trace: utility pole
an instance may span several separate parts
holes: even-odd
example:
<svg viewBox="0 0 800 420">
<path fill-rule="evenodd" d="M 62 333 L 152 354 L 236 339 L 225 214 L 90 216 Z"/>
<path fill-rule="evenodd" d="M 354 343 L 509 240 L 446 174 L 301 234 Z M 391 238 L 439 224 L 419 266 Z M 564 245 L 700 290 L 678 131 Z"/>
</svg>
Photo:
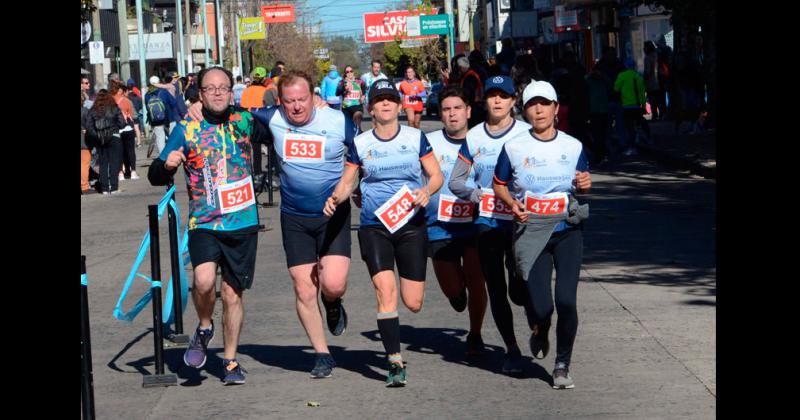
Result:
<svg viewBox="0 0 800 420">
<path fill-rule="evenodd" d="M 190 4 L 190 0 L 186 0 L 185 5 L 185 32 L 186 42 L 188 46 L 186 57 L 182 57 L 182 59 L 186 59 L 187 73 L 193 72 L 193 57 L 192 59 L 193 51 L 193 47 L 191 39 L 192 35 L 192 24 Z"/>
<path fill-rule="evenodd" d="M 176 12 L 179 46 L 179 51 L 177 59 L 178 70 L 180 75 L 185 76 L 188 72 L 185 67 L 185 63 L 184 59 L 185 55 L 184 40 L 183 23 L 180 0 L 175 0 L 175 12 Z"/>
<path fill-rule="evenodd" d="M 120 44 L 119 52 L 120 54 L 119 60 L 120 70 L 120 79 L 126 81 L 130 76 L 129 45 L 127 25 L 127 9 L 125 0 L 117 0 L 118 20 Z"/>
<path fill-rule="evenodd" d="M 100 0 L 96 0 L 96 8 L 92 14 L 92 27 L 93 33 L 92 37 L 93 41 L 97 42 L 102 41 L 102 36 L 100 18 Z M 94 65 L 94 83 L 96 84 L 100 83 L 105 84 L 105 76 L 103 70 L 103 64 L 99 63 Z"/>
<path fill-rule="evenodd" d="M 221 13 L 219 9 L 219 0 L 215 0 L 215 31 L 217 43 L 217 61 L 220 66 L 224 66 L 223 53 L 223 27 L 222 22 Z"/>
<path fill-rule="evenodd" d="M 468 5 L 469 27 L 469 48 L 472 52 L 475 48 L 475 44 L 474 40 L 475 36 L 474 31 L 474 23 L 473 25 L 475 11 L 474 7 L 475 3 L 473 1 L 469 1 Z"/>
<path fill-rule="evenodd" d="M 479 7 L 481 18 L 481 40 L 479 48 L 483 56 L 486 57 L 488 41 L 489 37 L 488 30 L 488 25 L 487 20 L 488 18 L 486 10 L 486 0 L 480 0 Z"/>
<path fill-rule="evenodd" d="M 140 85 L 143 91 L 147 85 L 146 68 L 146 58 L 143 37 L 143 27 L 142 4 L 142 0 L 136 0 L 137 33 L 137 39 L 139 55 L 138 59 L 139 63 L 139 67 Z M 147 120 L 147 106 L 142 106 L 143 118 L 143 122 L 146 128 Z"/>
<path fill-rule="evenodd" d="M 444 0 L 445 12 L 448 18 L 448 33 L 447 37 L 449 42 L 449 48 L 447 51 L 447 59 L 448 67 L 451 62 L 454 53 L 454 34 L 453 21 L 454 23 L 453 14 L 453 0 Z"/>
<path fill-rule="evenodd" d="M 201 14 L 203 29 L 204 36 L 205 58 L 205 67 L 210 69 L 211 65 L 211 58 L 209 50 L 210 49 L 209 42 L 210 44 L 207 22 L 207 16 L 206 0 L 201 0 Z"/>
</svg>

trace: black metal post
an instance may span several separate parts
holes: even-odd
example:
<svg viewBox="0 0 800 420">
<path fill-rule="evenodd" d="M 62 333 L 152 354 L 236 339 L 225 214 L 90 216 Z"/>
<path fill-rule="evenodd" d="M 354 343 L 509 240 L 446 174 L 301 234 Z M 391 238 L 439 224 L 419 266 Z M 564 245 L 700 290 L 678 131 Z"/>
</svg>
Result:
<svg viewBox="0 0 800 420">
<path fill-rule="evenodd" d="M 81 255 L 81 343 L 82 385 L 81 391 L 82 403 L 82 418 L 85 420 L 93 420 L 95 417 L 95 412 L 93 386 L 93 379 L 90 336 L 90 328 L 88 306 L 88 297 L 86 277 L 86 266 L 85 261 L 86 257 Z"/>
<path fill-rule="evenodd" d="M 168 213 L 170 252 L 173 293 L 174 327 L 174 334 L 170 334 L 168 338 L 171 342 L 177 345 L 188 345 L 188 336 L 183 333 L 182 309 L 181 294 L 180 296 L 181 286 L 180 271 L 181 257 L 178 245 L 178 221 L 174 210 L 171 205 L 168 205 Z M 173 195 L 169 200 L 174 200 L 174 192 Z"/>
<path fill-rule="evenodd" d="M 161 317 L 162 305 L 161 286 L 159 237 L 158 220 L 158 205 L 148 205 L 150 241 L 151 267 L 151 279 L 154 284 L 151 288 L 152 296 L 155 368 L 156 374 L 144 376 L 143 387 L 177 385 L 177 378 L 175 374 L 164 375 L 163 345 L 162 332 L 162 321 Z"/>
</svg>

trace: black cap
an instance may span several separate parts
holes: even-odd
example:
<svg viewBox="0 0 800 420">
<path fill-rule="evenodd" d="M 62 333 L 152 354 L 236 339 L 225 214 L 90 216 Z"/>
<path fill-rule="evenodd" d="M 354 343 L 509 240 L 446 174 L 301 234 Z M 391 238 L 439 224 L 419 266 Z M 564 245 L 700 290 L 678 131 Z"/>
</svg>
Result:
<svg viewBox="0 0 800 420">
<path fill-rule="evenodd" d="M 381 79 L 374 82 L 370 87 L 369 92 L 368 103 L 372 103 L 374 99 L 380 96 L 390 96 L 394 98 L 398 102 L 400 102 L 400 94 L 392 82 L 387 79 Z"/>
</svg>

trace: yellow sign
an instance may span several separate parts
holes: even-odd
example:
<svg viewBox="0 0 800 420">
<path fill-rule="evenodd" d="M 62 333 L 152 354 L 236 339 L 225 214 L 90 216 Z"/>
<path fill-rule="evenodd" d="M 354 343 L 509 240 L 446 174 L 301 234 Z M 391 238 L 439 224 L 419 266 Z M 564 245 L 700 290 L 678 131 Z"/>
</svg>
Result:
<svg viewBox="0 0 800 420">
<path fill-rule="evenodd" d="M 266 38 L 266 26 L 263 17 L 252 17 L 242 18 L 239 23 L 239 32 L 241 40 L 262 40 Z"/>
</svg>

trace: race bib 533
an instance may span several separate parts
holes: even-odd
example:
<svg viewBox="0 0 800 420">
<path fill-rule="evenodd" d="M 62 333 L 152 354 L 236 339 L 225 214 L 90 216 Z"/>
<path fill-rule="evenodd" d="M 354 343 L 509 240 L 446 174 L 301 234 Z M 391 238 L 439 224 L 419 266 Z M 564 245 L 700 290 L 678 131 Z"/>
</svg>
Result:
<svg viewBox="0 0 800 420">
<path fill-rule="evenodd" d="M 326 138 L 323 136 L 291 133 L 287 133 L 284 139 L 283 155 L 285 160 L 291 162 L 324 162 L 324 151 Z"/>
</svg>

